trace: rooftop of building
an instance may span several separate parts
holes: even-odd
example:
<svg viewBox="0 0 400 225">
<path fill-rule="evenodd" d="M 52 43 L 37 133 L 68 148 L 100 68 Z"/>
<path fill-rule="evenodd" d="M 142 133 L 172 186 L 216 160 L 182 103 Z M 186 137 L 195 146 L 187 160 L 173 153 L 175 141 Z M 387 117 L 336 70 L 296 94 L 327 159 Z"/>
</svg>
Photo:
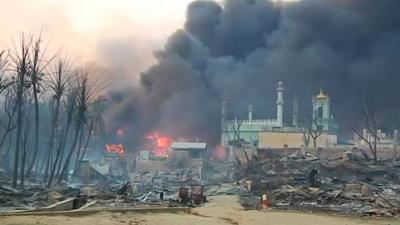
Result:
<svg viewBox="0 0 400 225">
<path fill-rule="evenodd" d="M 174 142 L 171 147 L 171 149 L 176 150 L 188 150 L 192 149 L 205 150 L 207 147 L 207 143 L 201 142 Z"/>
</svg>

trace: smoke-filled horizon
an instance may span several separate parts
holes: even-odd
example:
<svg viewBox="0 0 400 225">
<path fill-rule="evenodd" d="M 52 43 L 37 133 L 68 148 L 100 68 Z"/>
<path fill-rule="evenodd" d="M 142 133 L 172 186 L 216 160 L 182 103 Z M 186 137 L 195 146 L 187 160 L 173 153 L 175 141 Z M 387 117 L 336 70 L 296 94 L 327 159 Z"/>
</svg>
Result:
<svg viewBox="0 0 400 225">
<path fill-rule="evenodd" d="M 275 118 L 276 86 L 278 81 L 283 81 L 285 85 L 285 122 L 290 124 L 292 95 L 296 92 L 300 100 L 300 118 L 311 111 L 311 96 L 318 94 L 320 87 L 331 97 L 332 112 L 338 122 L 342 132 L 361 125 L 361 102 L 365 101 L 376 113 L 379 123 L 383 129 L 391 129 L 399 127 L 399 96 L 396 89 L 399 85 L 400 31 L 400 0 L 308 0 L 289 3 L 280 8 L 275 5 L 273 1 L 263 0 L 227 0 L 220 2 L 199 0 L 188 5 L 186 21 L 184 27 L 171 34 L 164 48 L 156 53 L 157 63 L 142 73 L 139 86 L 135 89 L 124 92 L 116 92 L 110 96 L 110 109 L 107 119 L 113 128 L 126 127 L 130 136 L 140 137 L 148 131 L 159 130 L 175 136 L 201 137 L 212 143 L 216 143 L 219 139 L 221 96 L 223 92 L 227 93 L 230 103 L 229 108 L 231 115 L 245 117 L 248 104 L 253 104 L 256 117 L 263 118 Z"/>
</svg>

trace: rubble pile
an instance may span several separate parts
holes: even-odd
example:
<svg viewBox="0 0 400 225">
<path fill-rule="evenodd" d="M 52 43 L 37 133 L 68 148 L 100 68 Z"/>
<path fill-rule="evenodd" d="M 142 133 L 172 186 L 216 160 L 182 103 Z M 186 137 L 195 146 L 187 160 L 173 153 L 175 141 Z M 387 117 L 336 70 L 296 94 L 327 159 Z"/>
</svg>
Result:
<svg viewBox="0 0 400 225">
<path fill-rule="evenodd" d="M 46 190 L 41 184 L 32 184 L 27 188 L 23 190 L 19 189 L 12 188 L 10 184 L 5 183 L 0 186 L 0 212 L 19 210 L 28 210 L 35 211 L 42 208 L 49 207 L 53 205 L 63 201 L 69 198 L 72 198 L 81 205 L 85 203 L 85 200 L 82 200 L 79 189 L 68 187 L 65 185 L 56 186 L 50 190 Z"/>
<path fill-rule="evenodd" d="M 119 198 L 118 201 L 98 201 L 97 206 L 137 207 L 154 206 L 174 207 L 181 206 L 192 206 L 191 196 L 192 196 L 197 187 L 202 186 L 200 183 L 200 178 L 197 173 L 191 170 L 181 169 L 183 170 L 177 170 L 173 172 L 153 172 L 135 173 L 131 174 L 130 181 L 125 183 L 122 187 L 118 188 L 118 185 L 109 186 L 106 194 L 103 190 L 103 194 L 97 196 L 97 199 L 102 199 L 106 200 L 112 198 Z M 182 188 L 188 189 L 188 201 L 184 200 L 179 195 Z"/>
<path fill-rule="evenodd" d="M 237 174 L 241 185 L 256 196 L 260 196 L 264 193 L 268 194 L 269 200 L 274 207 L 282 209 L 301 210 L 314 210 L 327 211 L 348 214 L 385 216 L 389 217 L 399 215 L 400 211 L 400 165 L 389 161 L 381 161 L 376 165 L 371 161 L 352 161 L 340 159 L 332 160 L 322 160 L 310 153 L 302 154 L 298 152 L 289 156 L 264 159 L 254 158 L 245 165 L 241 164 L 237 166 Z M 259 207 L 259 201 L 245 197 L 242 201 L 246 207 Z"/>
<path fill-rule="evenodd" d="M 201 200 L 199 204 L 203 201 L 203 187 L 200 182 L 200 178 L 196 172 L 189 169 L 182 169 L 180 170 L 173 170 L 173 172 L 157 172 L 129 173 L 129 176 L 121 175 L 117 176 L 108 174 L 104 175 L 96 174 L 95 178 L 89 182 L 80 182 L 77 180 L 69 184 L 76 189 L 80 190 L 80 196 L 84 196 L 88 203 L 82 207 L 86 208 L 97 209 L 118 208 L 122 209 L 127 208 L 165 207 L 186 207 L 195 205 L 194 197 L 200 186 Z M 187 195 L 184 200 L 180 194 L 182 188 L 187 189 Z M 99 179 L 100 175 L 105 178 Z"/>
<path fill-rule="evenodd" d="M 115 176 L 109 183 L 100 185 L 94 184 L 72 183 L 70 187 L 64 186 L 60 186 L 54 187 L 50 190 L 46 190 L 42 185 L 32 185 L 28 188 L 23 190 L 15 189 L 8 185 L 0 185 L 0 212 L 22 210 L 36 211 L 42 209 L 48 208 L 53 205 L 71 198 L 78 200 L 82 203 L 77 207 L 69 209 L 79 208 L 86 203 L 85 208 L 114 208 L 155 207 L 153 206 L 164 207 L 193 206 L 204 201 L 203 187 L 199 181 L 199 177 L 192 170 L 181 170 L 174 173 L 162 172 L 152 173 L 132 174 L 130 181 L 116 179 Z M 181 196 L 182 189 L 186 190 L 186 196 Z"/>
</svg>

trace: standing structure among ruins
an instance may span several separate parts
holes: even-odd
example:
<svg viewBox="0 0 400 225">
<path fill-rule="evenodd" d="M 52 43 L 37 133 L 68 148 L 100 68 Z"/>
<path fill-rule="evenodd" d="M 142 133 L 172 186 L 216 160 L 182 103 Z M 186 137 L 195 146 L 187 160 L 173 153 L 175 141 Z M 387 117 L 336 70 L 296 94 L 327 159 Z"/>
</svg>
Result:
<svg viewBox="0 0 400 225">
<path fill-rule="evenodd" d="M 276 114 L 276 118 L 258 119 L 253 117 L 253 107 L 250 103 L 248 107 L 248 119 L 228 118 L 227 97 L 225 94 L 222 99 L 221 122 L 221 145 L 226 146 L 235 141 L 244 141 L 260 148 L 283 148 L 284 146 L 291 147 L 299 147 L 304 145 L 304 137 L 305 127 L 300 126 L 298 119 L 299 115 L 298 102 L 296 95 L 293 100 L 293 111 L 291 124 L 287 125 L 284 120 L 284 84 L 280 81 L 277 86 Z M 337 127 L 334 122 L 333 117 L 330 113 L 330 98 L 321 91 L 319 95 L 313 97 L 313 119 L 316 119 L 323 132 L 318 142 L 320 147 L 332 146 L 337 143 L 337 138 L 336 131 Z"/>
<path fill-rule="evenodd" d="M 298 128 L 298 116 L 299 110 L 298 106 L 299 102 L 298 101 L 297 94 L 295 94 L 293 98 L 293 102 L 292 119 L 292 126 Z"/>
<path fill-rule="evenodd" d="M 277 107 L 277 120 L 276 127 L 283 127 L 283 105 L 284 107 L 283 93 L 284 89 L 283 82 L 280 81 L 278 84 L 277 91 L 277 103 L 276 101 Z"/>
<path fill-rule="evenodd" d="M 316 120 L 321 129 L 326 132 L 333 132 L 336 128 L 336 126 L 334 122 L 333 116 L 330 111 L 330 99 L 321 89 L 319 95 L 315 96 L 312 100 L 313 104 L 313 119 Z"/>
</svg>

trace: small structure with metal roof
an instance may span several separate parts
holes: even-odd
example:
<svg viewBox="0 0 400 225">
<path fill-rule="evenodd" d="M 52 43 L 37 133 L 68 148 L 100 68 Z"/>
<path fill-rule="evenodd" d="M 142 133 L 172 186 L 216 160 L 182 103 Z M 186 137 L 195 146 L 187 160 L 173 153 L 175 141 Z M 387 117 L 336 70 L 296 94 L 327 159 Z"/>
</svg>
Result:
<svg viewBox="0 0 400 225">
<path fill-rule="evenodd" d="M 193 158 L 202 158 L 204 155 L 207 148 L 207 143 L 201 142 L 173 142 L 173 143 L 171 146 L 171 150 L 176 151 L 186 151 L 188 152 L 190 157 Z"/>
</svg>

